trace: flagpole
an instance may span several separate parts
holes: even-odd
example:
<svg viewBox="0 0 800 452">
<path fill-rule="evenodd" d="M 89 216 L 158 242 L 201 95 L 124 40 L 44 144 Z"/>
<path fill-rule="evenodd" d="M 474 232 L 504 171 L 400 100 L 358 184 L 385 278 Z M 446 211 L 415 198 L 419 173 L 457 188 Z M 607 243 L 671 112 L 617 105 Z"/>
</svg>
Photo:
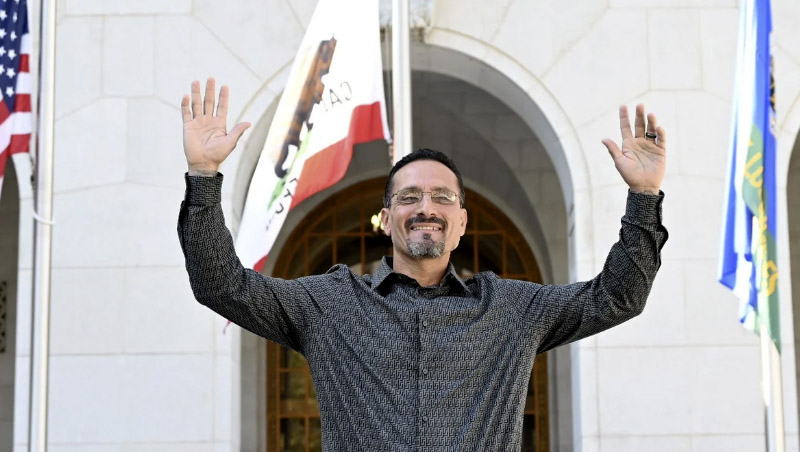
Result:
<svg viewBox="0 0 800 452">
<path fill-rule="evenodd" d="M 761 345 L 762 365 L 762 384 L 765 412 L 765 427 L 767 452 L 785 452 L 785 440 L 782 385 L 781 365 L 780 356 L 765 327 L 761 326 L 759 335 Z"/>
<path fill-rule="evenodd" d="M 411 152 L 412 142 L 411 99 L 411 77 L 409 51 L 409 0 L 393 0 L 392 19 L 392 72 L 393 142 L 393 164 L 397 162 Z"/>
<path fill-rule="evenodd" d="M 46 452 L 47 446 L 48 395 L 51 268 L 53 196 L 53 160 L 54 124 L 56 1 L 41 0 L 41 8 L 40 53 L 38 111 L 39 115 L 35 181 L 33 311 L 32 351 L 31 360 L 31 388 L 29 414 L 29 436 L 28 446 L 30 452 Z"/>
</svg>

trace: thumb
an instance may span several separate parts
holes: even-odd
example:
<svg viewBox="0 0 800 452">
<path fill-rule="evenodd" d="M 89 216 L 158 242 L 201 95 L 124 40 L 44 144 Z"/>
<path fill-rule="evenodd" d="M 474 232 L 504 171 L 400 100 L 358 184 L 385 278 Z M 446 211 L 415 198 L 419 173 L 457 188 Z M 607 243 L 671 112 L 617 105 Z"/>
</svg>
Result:
<svg viewBox="0 0 800 452">
<path fill-rule="evenodd" d="M 237 123 L 229 132 L 228 135 L 229 142 L 230 140 L 234 146 L 235 146 L 238 141 L 241 137 L 244 132 L 252 125 L 248 122 Z"/>
<path fill-rule="evenodd" d="M 611 156 L 615 161 L 622 155 L 621 151 L 615 142 L 610 139 L 606 138 L 602 140 L 602 141 Z"/>
</svg>

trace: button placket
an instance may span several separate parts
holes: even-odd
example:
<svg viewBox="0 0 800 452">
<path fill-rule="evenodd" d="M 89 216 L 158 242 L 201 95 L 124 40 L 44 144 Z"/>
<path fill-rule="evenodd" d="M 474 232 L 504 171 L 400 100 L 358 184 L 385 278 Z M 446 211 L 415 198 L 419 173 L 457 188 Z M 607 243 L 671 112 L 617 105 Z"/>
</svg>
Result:
<svg viewBox="0 0 800 452">
<path fill-rule="evenodd" d="M 425 307 L 428 300 L 424 289 L 418 291 L 420 299 L 418 300 L 419 314 L 419 327 L 420 341 L 419 372 L 419 412 L 421 416 L 420 420 L 423 427 L 428 424 L 429 418 L 427 414 L 422 414 L 427 412 L 429 408 L 425 405 L 425 393 L 429 386 L 426 376 L 427 377 L 429 370 L 426 364 L 427 360 L 428 345 L 428 337 L 430 332 L 427 327 L 429 323 L 425 318 L 427 314 Z"/>
</svg>

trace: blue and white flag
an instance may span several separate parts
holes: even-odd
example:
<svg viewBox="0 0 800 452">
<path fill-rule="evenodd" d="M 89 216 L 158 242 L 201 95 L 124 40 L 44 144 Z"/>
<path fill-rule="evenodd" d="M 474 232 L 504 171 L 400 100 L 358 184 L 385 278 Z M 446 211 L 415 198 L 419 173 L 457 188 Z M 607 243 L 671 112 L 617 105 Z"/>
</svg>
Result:
<svg viewBox="0 0 800 452">
<path fill-rule="evenodd" d="M 772 26 L 770 0 L 742 0 L 738 57 L 734 98 L 732 138 L 726 187 L 727 194 L 724 215 L 719 275 L 719 281 L 733 291 L 740 300 L 740 320 L 750 331 L 767 333 L 780 351 L 780 329 L 778 307 L 778 277 L 776 243 L 776 148 L 773 64 L 770 46 Z"/>
</svg>

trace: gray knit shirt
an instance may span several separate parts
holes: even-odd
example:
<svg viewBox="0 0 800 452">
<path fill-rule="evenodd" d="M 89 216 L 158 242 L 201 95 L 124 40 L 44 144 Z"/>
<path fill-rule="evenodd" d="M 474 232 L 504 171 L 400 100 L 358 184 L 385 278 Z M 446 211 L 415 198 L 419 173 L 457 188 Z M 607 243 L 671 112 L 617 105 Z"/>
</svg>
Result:
<svg viewBox="0 0 800 452">
<path fill-rule="evenodd" d="M 268 277 L 242 266 L 235 253 L 232 238 L 226 227 L 220 205 L 222 174 L 215 177 L 186 177 L 187 192 L 179 214 L 178 231 L 192 288 L 197 300 L 243 328 L 302 353 L 308 361 L 318 397 L 324 451 L 520 451 L 526 389 L 537 354 L 602 331 L 640 314 L 660 264 L 659 253 L 668 235 L 661 223 L 662 196 L 629 193 L 619 239 L 612 247 L 601 273 L 590 281 L 564 285 L 545 285 L 501 278 L 488 271 L 462 281 L 451 265 L 439 286 L 420 287 L 415 280 L 392 271 L 392 260 L 385 257 L 375 275 L 356 276 L 346 265 L 336 265 L 325 274 L 286 280 Z"/>
</svg>

